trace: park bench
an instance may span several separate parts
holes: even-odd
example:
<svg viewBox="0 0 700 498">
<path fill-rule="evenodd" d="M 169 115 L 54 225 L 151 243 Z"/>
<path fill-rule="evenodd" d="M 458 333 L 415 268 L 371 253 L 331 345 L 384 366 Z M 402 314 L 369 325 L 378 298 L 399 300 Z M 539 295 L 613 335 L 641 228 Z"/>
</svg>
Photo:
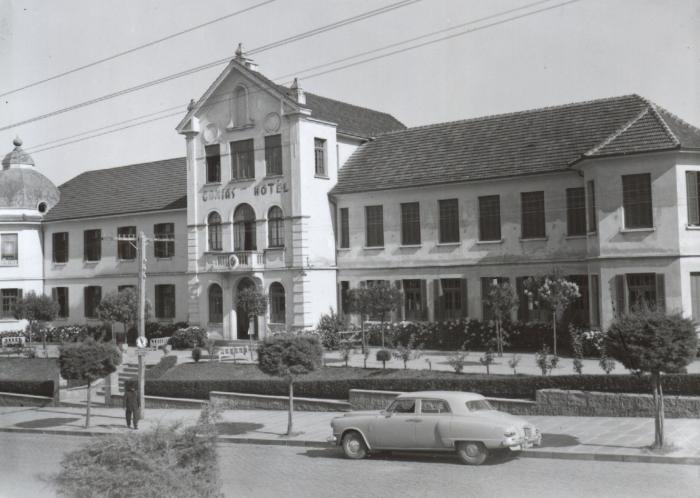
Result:
<svg viewBox="0 0 700 498">
<path fill-rule="evenodd" d="M 149 340 L 149 344 L 152 349 L 156 350 L 160 348 L 162 346 L 166 345 L 170 339 L 170 337 L 162 337 L 160 338 L 153 338 Z"/>
<path fill-rule="evenodd" d="M 4 348 L 10 346 L 19 346 L 23 347 L 25 343 L 24 337 L 20 336 L 16 336 L 14 337 L 3 337 L 2 340 L 2 347 Z"/>
<path fill-rule="evenodd" d="M 341 341 L 348 341 L 351 345 L 357 346 L 361 344 L 361 330 L 344 330 L 338 332 Z"/>
<path fill-rule="evenodd" d="M 252 349 L 250 346 L 222 346 L 217 348 L 218 361 L 220 362 L 226 359 L 239 360 L 250 360 L 252 361 L 250 352 L 255 350 L 254 346 Z"/>
</svg>

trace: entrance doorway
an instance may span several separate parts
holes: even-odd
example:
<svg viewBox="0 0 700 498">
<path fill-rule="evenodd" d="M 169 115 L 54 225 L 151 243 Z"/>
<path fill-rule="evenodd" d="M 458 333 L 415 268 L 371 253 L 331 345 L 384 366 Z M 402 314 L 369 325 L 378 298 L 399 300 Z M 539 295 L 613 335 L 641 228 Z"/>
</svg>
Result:
<svg viewBox="0 0 700 498">
<path fill-rule="evenodd" d="M 251 339 L 258 339 L 258 316 L 254 317 L 253 322 L 253 331 L 250 330 L 251 320 L 247 313 L 239 307 L 237 306 L 236 310 L 237 322 L 237 338 L 246 340 Z M 255 288 L 255 284 L 250 278 L 242 278 L 238 284 L 237 289 L 237 293 L 249 288 Z"/>
</svg>

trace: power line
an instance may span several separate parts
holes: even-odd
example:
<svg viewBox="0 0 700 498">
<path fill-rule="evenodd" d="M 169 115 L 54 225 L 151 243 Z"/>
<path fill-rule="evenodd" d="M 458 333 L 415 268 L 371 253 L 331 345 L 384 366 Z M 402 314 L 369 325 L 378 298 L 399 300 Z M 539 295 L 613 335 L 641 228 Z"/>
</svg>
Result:
<svg viewBox="0 0 700 498">
<path fill-rule="evenodd" d="M 231 57 L 227 57 L 192 68 L 131 87 L 50 112 L 7 125 L 0 128 L 3 131 L 18 126 L 34 122 L 88 106 L 107 100 L 140 90 L 207 69 L 217 66 L 229 61 Z M 341 27 L 381 14 L 415 3 L 422 0 L 403 0 L 399 2 L 379 9 L 375 9 L 340 21 L 305 32 L 295 36 L 254 49 L 248 53 L 258 53 L 279 46 L 280 42 L 290 43 Z"/>
<path fill-rule="evenodd" d="M 509 13 L 546 2 L 551 0 L 544 0 L 525 5 L 521 7 L 501 12 L 449 28 L 429 33 L 368 51 L 363 52 L 347 57 L 315 66 L 293 73 L 274 78 L 278 79 L 297 74 L 302 74 L 311 70 L 334 65 L 341 62 L 380 51 L 406 43 L 431 36 L 435 34 L 457 29 L 464 26 Z M 531 15 L 579 1 L 580 0 L 571 0 L 566 2 L 543 9 L 536 10 L 522 15 L 509 18 L 481 27 L 468 30 L 428 42 L 416 45 L 368 59 L 307 76 L 303 79 L 309 79 L 336 71 L 355 66 L 409 50 L 455 37 L 465 35 L 476 31 L 522 18 Z M 209 102 L 202 107 L 207 107 L 228 100 L 233 93 L 229 92 L 218 99 Z M 153 113 L 134 118 L 132 120 L 138 119 L 175 109 L 179 106 L 175 106 Z M 31 148 L 27 150 L 33 153 L 63 146 L 75 142 L 70 142 L 45 149 L 34 151 Z M 85 132 L 80 135 L 122 124 L 117 123 L 112 125 Z M 251 91 L 249 94 L 260 93 L 264 90 Z M 48 143 L 58 142 L 63 139 L 58 139 Z M 144 124 L 155 120 L 150 120 L 140 124 Z M 105 133 L 94 136 L 101 136 Z"/>
<path fill-rule="evenodd" d="M 214 19 L 206 22 L 169 35 L 112 55 L 92 62 L 28 84 L 0 94 L 0 97 L 2 97 L 58 79 L 65 76 L 118 58 L 155 45 L 202 28 L 253 10 L 276 1 L 277 0 L 266 0 L 260 3 Z"/>
</svg>

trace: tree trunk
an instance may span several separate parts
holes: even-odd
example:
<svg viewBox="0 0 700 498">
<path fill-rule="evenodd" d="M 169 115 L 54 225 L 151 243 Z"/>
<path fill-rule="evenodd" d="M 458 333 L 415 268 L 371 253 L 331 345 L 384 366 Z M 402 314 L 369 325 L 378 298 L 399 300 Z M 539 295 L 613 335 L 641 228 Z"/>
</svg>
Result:
<svg viewBox="0 0 700 498">
<path fill-rule="evenodd" d="M 364 354 L 366 350 L 365 332 L 364 327 L 364 321 L 362 315 L 360 315 L 361 325 L 362 346 L 362 353 Z"/>
<path fill-rule="evenodd" d="M 497 339 L 497 352 L 499 357 L 502 357 L 503 349 L 502 331 L 501 326 L 501 320 L 499 317 L 496 321 Z"/>
<path fill-rule="evenodd" d="M 288 420 L 288 424 L 287 435 L 291 437 L 293 430 L 293 409 L 294 411 L 293 404 L 293 378 L 290 378 L 289 383 L 289 401 Z"/>
<path fill-rule="evenodd" d="M 652 372 L 651 377 L 655 418 L 655 438 L 653 448 L 658 449 L 662 448 L 664 443 L 663 430 L 663 401 L 661 397 L 662 395 L 660 380 L 660 376 L 658 372 Z"/>
<path fill-rule="evenodd" d="M 557 356 L 557 314 L 555 310 L 554 314 L 553 323 L 553 352 L 554 356 Z"/>
<path fill-rule="evenodd" d="M 88 380 L 87 385 L 87 406 L 86 417 L 85 428 L 88 428 L 90 425 L 90 419 L 91 397 L 91 384 L 90 380 Z"/>
<path fill-rule="evenodd" d="M 384 330 L 383 326 L 384 324 L 384 323 L 383 319 L 380 323 L 381 339 L 382 349 L 386 348 L 385 347 Z"/>
</svg>

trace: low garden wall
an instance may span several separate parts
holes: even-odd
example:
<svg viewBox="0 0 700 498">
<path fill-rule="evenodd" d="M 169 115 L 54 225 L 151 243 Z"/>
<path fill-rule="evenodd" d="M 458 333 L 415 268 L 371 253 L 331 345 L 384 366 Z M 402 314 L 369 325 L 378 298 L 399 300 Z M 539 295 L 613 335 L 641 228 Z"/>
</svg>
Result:
<svg viewBox="0 0 700 498">
<path fill-rule="evenodd" d="M 289 405 L 287 396 L 258 395 L 254 394 L 223 392 L 212 391 L 209 395 L 210 401 L 215 402 L 225 409 L 250 409 L 273 410 L 287 410 Z M 339 400 L 318 399 L 299 397 L 294 397 L 294 409 L 302 411 L 351 411 L 351 406 L 347 401 Z"/>
<path fill-rule="evenodd" d="M 0 392 L 0 406 L 25 407 L 34 407 L 55 406 L 57 405 L 56 401 L 53 397 L 22 394 Z"/>
<path fill-rule="evenodd" d="M 204 400 L 181 398 L 173 398 L 153 396 L 145 396 L 145 401 L 146 409 L 152 408 L 175 409 L 201 409 L 207 402 Z M 107 406 L 121 408 L 123 405 L 123 394 L 112 394 L 110 398 L 112 402 Z"/>
</svg>

